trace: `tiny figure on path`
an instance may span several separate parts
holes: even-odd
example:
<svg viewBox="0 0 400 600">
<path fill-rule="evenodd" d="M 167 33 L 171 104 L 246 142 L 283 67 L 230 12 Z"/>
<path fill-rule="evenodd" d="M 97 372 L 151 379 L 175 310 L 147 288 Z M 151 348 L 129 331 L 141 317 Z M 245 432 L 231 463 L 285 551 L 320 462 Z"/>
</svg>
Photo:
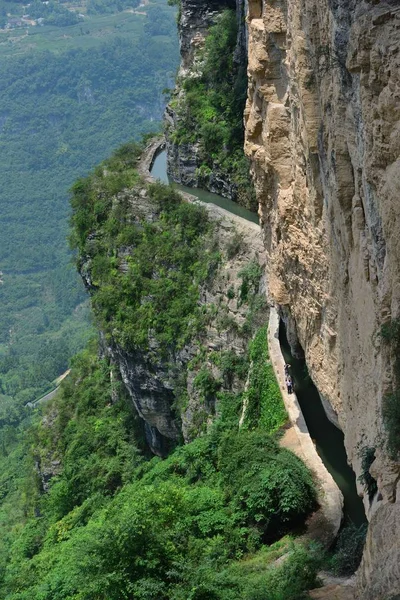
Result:
<svg viewBox="0 0 400 600">
<path fill-rule="evenodd" d="M 284 366 L 284 371 L 286 376 L 290 376 L 290 364 L 286 363 Z"/>
<path fill-rule="evenodd" d="M 291 377 L 290 374 L 286 374 L 285 381 L 287 389 L 288 394 L 292 394 L 293 392 L 293 382 Z"/>
</svg>

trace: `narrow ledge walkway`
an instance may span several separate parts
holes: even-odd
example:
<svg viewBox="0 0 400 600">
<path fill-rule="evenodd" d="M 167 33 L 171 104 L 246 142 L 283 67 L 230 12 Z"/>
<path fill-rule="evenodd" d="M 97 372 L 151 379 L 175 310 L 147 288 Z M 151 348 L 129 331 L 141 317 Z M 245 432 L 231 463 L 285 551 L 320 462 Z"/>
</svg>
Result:
<svg viewBox="0 0 400 600">
<path fill-rule="evenodd" d="M 275 308 L 271 306 L 268 331 L 268 340 L 269 354 L 276 378 L 279 384 L 282 396 L 289 418 L 291 425 L 281 440 L 281 445 L 293 451 L 308 467 L 314 475 L 317 482 L 317 491 L 320 508 L 307 520 L 307 537 L 322 543 L 325 547 L 329 547 L 337 535 L 342 521 L 343 501 L 343 496 L 332 476 L 326 468 L 317 452 L 310 435 L 295 392 L 289 395 L 286 388 L 284 368 L 285 362 L 281 350 L 279 338 L 279 317 Z"/>
<path fill-rule="evenodd" d="M 341 492 L 323 463 L 316 450 L 311 438 L 299 404 L 296 395 L 287 393 L 284 374 L 284 366 L 285 362 L 281 352 L 279 337 L 279 317 L 275 308 L 271 306 L 268 331 L 269 355 L 282 395 L 291 425 L 286 431 L 281 441 L 281 445 L 293 451 L 309 468 L 313 472 L 317 485 L 318 500 L 320 507 L 307 521 L 307 532 L 306 537 L 320 542 L 326 547 L 330 546 L 336 537 L 341 524 L 343 505 L 343 497 Z M 228 230 L 233 226 L 239 230 L 247 233 L 252 232 L 255 237 L 261 239 L 261 229 L 259 225 L 249 221 L 213 204 L 202 204 L 211 215 L 221 219 Z M 156 182 L 150 173 L 156 156 L 165 146 L 165 138 L 161 136 L 151 141 L 144 151 L 138 166 L 139 175 L 148 183 Z M 197 197 L 185 192 L 180 192 L 186 201 L 196 203 L 200 202 Z"/>
</svg>

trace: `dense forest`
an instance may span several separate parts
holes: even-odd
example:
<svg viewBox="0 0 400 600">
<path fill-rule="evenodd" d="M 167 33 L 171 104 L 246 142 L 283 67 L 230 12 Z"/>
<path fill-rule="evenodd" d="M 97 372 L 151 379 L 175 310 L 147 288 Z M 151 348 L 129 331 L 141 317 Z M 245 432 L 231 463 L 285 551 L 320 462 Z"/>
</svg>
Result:
<svg viewBox="0 0 400 600">
<path fill-rule="evenodd" d="M 310 472 L 294 454 L 278 444 L 287 424 L 287 416 L 270 362 L 265 325 L 260 325 L 253 315 L 264 299 L 259 287 L 261 273 L 252 265 L 240 272 L 240 298 L 253 318 L 242 323 L 249 344 L 243 357 L 225 349 L 211 355 L 221 374 L 217 379 L 204 367 L 204 347 L 199 344 L 197 356 L 182 368 L 198 370 L 194 384 L 205 404 L 213 395 L 217 406 L 211 423 L 198 429 L 190 443 L 175 445 L 164 459 L 149 453 L 142 419 L 138 417 L 115 364 L 93 340 L 72 362 L 72 369 L 56 397 L 18 427 L 4 425 L 0 430 L 0 596 L 6 600 L 121 600 L 299 600 L 307 597 L 306 590 L 318 585 L 318 569 L 329 567 L 339 573 L 353 572 L 364 540 L 355 529 L 348 532 L 330 559 L 320 546 L 303 535 L 305 518 L 317 507 L 315 483 Z M 177 350 L 204 332 L 204 318 L 210 318 L 199 302 L 201 289 L 224 265 L 212 223 L 202 207 L 185 203 L 174 190 L 161 184 L 151 184 L 145 192 L 154 212 L 141 214 L 132 198 L 143 198 L 143 185 L 135 169 L 141 148 L 129 143 L 73 186 L 73 244 L 78 250 L 77 262 L 82 268 L 89 263 L 95 317 L 109 343 L 115 335 L 122 346 L 153 356 L 155 370 L 162 354 L 173 357 Z M 150 297 L 163 304 L 163 312 L 154 312 Z M 174 407 L 178 419 L 185 406 L 180 400 Z M 228 254 L 241 251 L 237 243 L 228 247 Z M 180 288 L 190 286 L 190 295 L 180 294 Z"/>
<path fill-rule="evenodd" d="M 208 434 L 176 450 L 165 460 L 149 457 L 144 448 L 139 425 L 121 387 L 117 390 L 118 400 L 110 382 L 110 365 L 98 359 L 94 348 L 76 358 L 72 374 L 55 403 L 47 408 L 45 418 L 32 432 L 33 451 L 29 460 L 41 466 L 42 477 L 35 482 L 29 475 L 18 484 L 26 490 L 25 503 L 19 499 L 19 509 L 29 515 L 24 527 L 20 524 L 4 534 L 0 568 L 1 597 L 10 600 L 109 600 L 127 598 L 154 600 L 212 599 L 227 600 L 299 600 L 304 590 L 314 585 L 321 556 L 318 548 L 298 543 L 286 533 L 314 505 L 314 489 L 311 477 L 299 460 L 287 450 L 282 450 L 268 430 L 258 427 L 238 433 L 239 404 L 232 399 L 223 403 L 220 416 Z M 16 514 L 17 507 L 5 501 L 3 512 L 8 519 Z M 52 472 L 53 478 L 43 494 L 44 473 Z M 272 565 L 282 555 L 285 563 L 277 568 Z"/>
<path fill-rule="evenodd" d="M 76 178 L 86 173 L 120 143 L 159 129 L 163 106 L 162 89 L 171 85 L 178 58 L 174 9 L 167 6 L 166 2 L 158 1 L 149 5 L 142 15 L 124 14 L 121 28 L 112 27 L 112 35 L 102 28 L 113 17 L 103 17 L 82 34 L 73 26 L 60 31 L 54 39 L 51 27 L 33 28 L 49 39 L 49 48 L 17 53 L 0 62 L 0 139 L 2 179 L 0 184 L 1 212 L 0 300 L 2 307 L 0 322 L 0 420 L 14 423 L 20 418 L 22 406 L 50 388 L 54 379 L 67 368 L 69 358 L 83 346 L 89 333 L 87 304 L 67 248 L 68 189 Z M 75 49 L 67 49 L 63 46 L 65 37 L 78 41 Z M 86 47 L 78 44 L 85 40 Z"/>
<path fill-rule="evenodd" d="M 278 445 L 287 417 L 269 360 L 265 329 L 255 321 L 244 323 L 248 337 L 248 353 L 240 362 L 222 351 L 218 364 L 226 381 L 217 383 L 201 364 L 202 350 L 199 346 L 196 386 L 203 396 L 216 395 L 218 408 L 212 423 L 191 442 L 175 448 L 166 459 L 151 456 L 146 445 L 142 421 L 136 414 L 115 367 L 93 343 L 73 361 L 71 376 L 64 381 L 57 397 L 45 406 L 43 418 L 35 418 L 24 441 L 19 441 L 17 429 L 3 428 L 2 462 L 8 476 L 2 480 L 1 524 L 4 543 L 0 557 L 0 591 L 6 600 L 108 600 L 126 598 L 153 600 L 215 599 L 222 600 L 299 600 L 305 590 L 314 585 L 322 556 L 319 548 L 289 533 L 302 525 L 306 516 L 317 506 L 313 477 L 295 455 Z M 124 190 L 143 186 L 135 170 L 140 148 L 129 143 L 73 187 L 73 243 L 78 249 L 78 266 L 89 261 L 94 313 L 108 340 L 116 336 L 123 346 L 152 355 L 156 338 L 159 355 L 172 355 L 204 330 L 205 312 L 199 304 L 201 286 L 212 279 L 224 260 L 214 240 L 214 227 L 203 208 L 185 203 L 175 191 L 158 183 L 150 186 L 146 193 L 155 213 L 148 219 L 136 211 Z M 259 289 L 260 272 L 253 267 L 241 272 L 241 299 L 252 313 L 262 298 Z M 249 381 L 243 392 L 235 393 L 233 377 Z M 239 429 L 240 414 L 246 400 L 248 417 Z M 119 248 L 130 248 L 129 256 L 120 254 Z M 163 302 L 163 312 L 153 309 Z"/>
</svg>

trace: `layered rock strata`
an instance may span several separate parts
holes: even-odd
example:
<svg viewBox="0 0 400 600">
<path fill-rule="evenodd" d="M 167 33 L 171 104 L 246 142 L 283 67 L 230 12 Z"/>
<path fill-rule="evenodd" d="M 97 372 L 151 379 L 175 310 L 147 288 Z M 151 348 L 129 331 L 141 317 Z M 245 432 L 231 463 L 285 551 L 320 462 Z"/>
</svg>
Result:
<svg viewBox="0 0 400 600">
<path fill-rule="evenodd" d="M 304 352 L 310 373 L 326 404 L 332 407 L 344 432 L 348 457 L 358 476 L 362 475 L 362 454 L 364 449 L 375 448 L 375 460 L 370 470 L 378 484 L 378 491 L 371 503 L 365 493 L 369 530 L 362 565 L 358 574 L 358 596 L 364 600 L 385 599 L 400 593 L 400 465 L 388 459 L 382 416 L 383 399 L 395 386 L 392 358 L 380 335 L 382 325 L 400 317 L 400 214 L 398 202 L 400 191 L 400 68 L 400 8 L 397 1 L 315 0 L 250 0 L 248 10 L 249 44 L 249 95 L 245 114 L 246 128 L 245 150 L 251 160 L 266 251 L 270 295 L 286 323 L 292 348 L 297 353 Z"/>
</svg>

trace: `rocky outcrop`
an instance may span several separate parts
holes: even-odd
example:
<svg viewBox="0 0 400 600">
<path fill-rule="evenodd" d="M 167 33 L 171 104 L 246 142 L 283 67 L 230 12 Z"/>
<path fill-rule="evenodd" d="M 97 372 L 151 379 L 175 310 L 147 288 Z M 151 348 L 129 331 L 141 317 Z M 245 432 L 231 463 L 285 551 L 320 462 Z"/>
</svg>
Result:
<svg viewBox="0 0 400 600">
<path fill-rule="evenodd" d="M 53 448 L 37 446 L 35 449 L 33 457 L 38 487 L 40 493 L 45 493 L 49 491 L 50 485 L 50 481 L 60 473 L 62 469 L 59 452 L 55 451 Z M 44 431 L 48 434 L 50 438 L 54 438 L 54 424 L 58 416 L 57 410 L 55 406 L 53 406 L 42 419 L 42 426 Z"/>
<path fill-rule="evenodd" d="M 202 64 L 199 58 L 199 52 L 204 46 L 204 42 L 209 30 L 223 10 L 228 8 L 236 11 L 238 24 L 237 41 L 233 56 L 236 70 L 246 68 L 247 60 L 247 39 L 245 23 L 245 5 L 244 0 L 182 0 L 178 26 L 180 43 L 181 63 L 173 99 L 166 108 L 165 115 L 165 122 L 167 143 L 168 173 L 173 181 L 191 187 L 200 187 L 209 191 L 237 201 L 238 197 L 238 186 L 232 174 L 215 162 L 211 168 L 201 171 L 200 167 L 204 161 L 201 155 L 201 144 L 198 140 L 189 142 L 175 141 L 175 135 L 180 126 L 181 119 L 186 117 L 187 109 L 185 99 L 185 93 L 182 87 L 183 82 L 192 77 L 199 77 L 202 71 Z M 221 77 L 229 77 L 228 73 L 221 73 Z"/>
<path fill-rule="evenodd" d="M 166 356 L 155 339 L 149 339 L 149 347 L 144 349 L 139 346 L 128 349 L 117 342 L 111 330 L 101 336 L 103 350 L 117 368 L 139 416 L 143 419 L 147 443 L 154 453 L 163 456 L 183 437 L 188 442 L 206 430 L 218 409 L 215 391 L 205 394 L 195 382 L 200 370 L 214 382 L 218 382 L 218 391 L 242 392 L 244 388 L 246 375 L 225 377 L 216 357 L 229 353 L 240 359 L 246 356 L 248 344 L 253 332 L 268 319 L 268 308 L 265 301 L 264 258 L 263 244 L 259 225 L 232 214 L 214 205 L 204 205 L 213 224 L 212 240 L 205 239 L 205 253 L 209 251 L 207 244 L 212 242 L 214 250 L 220 253 L 221 259 L 215 271 L 199 289 L 199 304 L 207 315 L 205 328 L 178 351 L 173 350 Z M 156 153 L 165 144 L 164 140 L 154 140 L 146 149 L 137 167 L 142 181 L 135 189 L 122 191 L 113 199 L 113 205 L 122 204 L 129 207 L 125 217 L 141 226 L 146 222 L 153 222 L 158 219 L 156 207 L 148 192 L 147 184 L 155 182 L 149 172 Z M 260 265 L 256 288 L 261 298 L 256 311 L 252 311 L 249 298 L 241 301 L 242 270 L 254 263 Z M 95 293 L 97 289 L 92 277 L 92 259 L 84 256 L 79 268 L 88 292 Z M 123 247 L 118 252 L 120 270 L 128 269 L 129 248 Z M 198 203 L 198 199 L 184 192 L 183 197 L 188 202 Z"/>
<path fill-rule="evenodd" d="M 181 0 L 180 18 L 178 24 L 181 59 L 181 63 L 179 76 L 183 77 L 187 76 L 191 69 L 195 60 L 196 48 L 201 47 L 208 30 L 211 25 L 215 22 L 215 19 L 225 8 L 236 9 L 236 0 Z"/>
<path fill-rule="evenodd" d="M 398 530 L 400 503 L 399 485 L 400 465 L 389 460 L 385 446 L 385 432 L 382 422 L 382 401 L 394 386 L 393 364 L 380 335 L 382 324 L 400 317 L 400 212 L 397 207 L 400 190 L 399 166 L 400 90 L 400 11 L 397 1 L 315 0 L 250 0 L 248 10 L 249 44 L 249 93 L 245 116 L 246 126 L 245 151 L 251 159 L 267 256 L 269 293 L 285 320 L 293 351 L 304 352 L 310 373 L 326 404 L 332 407 L 344 432 L 348 456 L 358 476 L 362 475 L 361 455 L 364 448 L 376 448 L 376 458 L 370 470 L 378 482 L 378 491 L 371 505 L 365 493 L 365 503 L 370 524 L 364 558 L 358 576 L 358 597 L 364 600 L 382 600 L 400 593 L 400 550 Z"/>
<path fill-rule="evenodd" d="M 201 163 L 200 152 L 200 145 L 198 142 L 188 143 L 174 143 L 171 139 L 171 134 L 178 126 L 179 117 L 173 108 L 169 105 L 166 109 L 164 115 L 166 126 L 167 148 L 168 175 L 172 181 L 179 183 L 188 187 L 193 187 L 205 189 L 211 192 L 232 200 L 237 202 L 238 191 L 237 186 L 226 173 L 214 165 L 213 170 L 208 170 L 202 174 L 199 170 Z"/>
</svg>

